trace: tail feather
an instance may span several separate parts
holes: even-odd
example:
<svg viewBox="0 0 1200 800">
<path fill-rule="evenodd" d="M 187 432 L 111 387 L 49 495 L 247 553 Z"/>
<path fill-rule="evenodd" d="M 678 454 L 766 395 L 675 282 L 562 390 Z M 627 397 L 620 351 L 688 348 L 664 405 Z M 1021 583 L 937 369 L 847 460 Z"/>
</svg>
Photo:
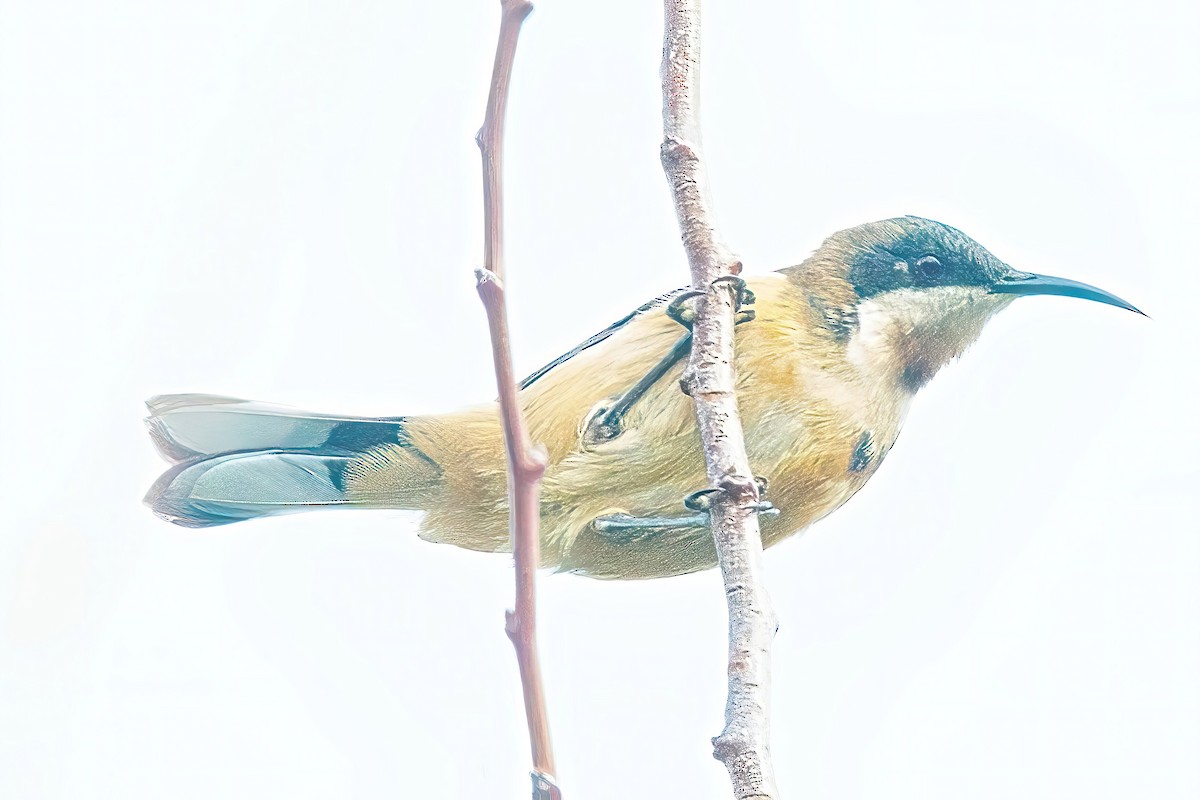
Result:
<svg viewBox="0 0 1200 800">
<path fill-rule="evenodd" d="M 222 396 L 198 394 L 158 395 L 146 402 L 151 415 L 145 420 L 156 447 L 165 458 L 175 463 L 236 451 L 276 449 L 347 453 L 359 452 L 381 444 L 403 443 L 403 417 L 367 418 L 321 414 L 286 407 Z"/>
<path fill-rule="evenodd" d="M 345 476 L 347 467 L 377 446 L 407 444 L 402 418 L 362 418 L 321 414 L 222 396 L 194 394 L 156 396 L 147 402 L 150 414 L 146 422 L 158 451 L 175 465 L 152 486 L 144 501 L 162 518 L 186 527 L 204 527 L 322 507 L 344 507 L 362 504 L 346 497 Z"/>
<path fill-rule="evenodd" d="M 151 487 L 145 501 L 157 515 L 171 522 L 188 527 L 205 527 L 225 524 L 255 517 L 280 515 L 320 507 L 334 507 L 352 505 L 345 495 L 342 477 L 349 457 L 286 452 L 272 450 L 229 453 L 197 461 L 178 464 L 168 471 Z"/>
</svg>

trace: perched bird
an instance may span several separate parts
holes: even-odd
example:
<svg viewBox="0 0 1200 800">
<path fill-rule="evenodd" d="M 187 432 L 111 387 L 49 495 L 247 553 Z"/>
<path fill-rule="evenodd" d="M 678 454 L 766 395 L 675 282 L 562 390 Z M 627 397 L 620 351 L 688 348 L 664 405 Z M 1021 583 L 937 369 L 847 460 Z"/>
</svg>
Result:
<svg viewBox="0 0 1200 800">
<path fill-rule="evenodd" d="M 844 504 L 869 479 L 894 443 L 915 393 L 978 338 L 986 322 L 1020 295 L 1063 294 L 1138 311 L 1124 300 L 1087 284 L 1014 270 L 954 227 L 912 216 L 864 224 L 832 235 L 804 263 L 745 281 L 743 320 L 735 329 L 737 393 L 751 466 L 764 479 L 772 513 L 761 516 L 761 531 L 767 547 L 805 528 Z M 342 417 L 208 395 L 168 395 L 150 399 L 149 429 L 161 453 L 176 464 L 152 486 L 146 501 L 159 516 L 183 526 L 202 527 L 315 508 L 385 508 L 422 510 L 421 537 L 479 551 L 509 550 L 504 446 L 495 403 L 441 415 L 375 418 Z M 524 380 L 520 396 L 532 438 L 550 454 L 542 492 L 542 565 L 598 578 L 629 579 L 675 575 L 715 566 L 715 554 L 702 511 L 685 508 L 682 501 L 708 485 L 691 402 L 677 387 L 690 340 L 685 293 L 675 292 L 648 303 Z"/>
</svg>

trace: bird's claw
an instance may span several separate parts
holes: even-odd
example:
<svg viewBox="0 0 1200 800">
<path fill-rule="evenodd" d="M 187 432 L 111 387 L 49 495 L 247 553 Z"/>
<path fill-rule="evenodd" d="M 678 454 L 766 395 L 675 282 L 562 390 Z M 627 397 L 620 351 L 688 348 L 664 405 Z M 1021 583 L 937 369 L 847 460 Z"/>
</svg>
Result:
<svg viewBox="0 0 1200 800">
<path fill-rule="evenodd" d="M 739 276 L 735 275 L 725 275 L 717 278 L 713 281 L 713 285 L 720 283 L 730 283 L 734 286 L 735 292 L 734 301 L 736 310 L 745 306 L 752 305 L 756 302 L 756 297 L 752 290 L 749 289 L 745 280 Z"/>
<path fill-rule="evenodd" d="M 707 488 L 688 495 L 683 499 L 683 505 L 690 510 L 708 512 L 711 507 L 712 496 L 722 490 L 711 488 Z M 763 476 L 754 476 L 754 481 L 758 489 L 759 501 L 751 506 L 762 513 L 775 514 L 780 513 L 772 504 L 764 500 L 768 487 L 768 479 Z"/>
<path fill-rule="evenodd" d="M 667 316 L 690 331 L 697 315 L 695 310 L 685 305 L 686 301 L 696 297 L 703 296 L 704 292 L 690 289 L 675 296 L 664 310 Z"/>
<path fill-rule="evenodd" d="M 707 488 L 690 494 L 683 498 L 683 505 L 687 508 L 694 511 L 708 512 L 711 507 L 711 495 L 720 491 L 719 489 Z"/>
<path fill-rule="evenodd" d="M 743 278 L 733 275 L 720 276 L 711 283 L 715 286 L 719 283 L 732 283 L 735 289 L 734 301 L 736 325 L 755 319 L 755 311 L 744 307 L 755 304 L 756 297 Z M 689 290 L 676 295 L 665 309 L 666 315 L 690 331 L 696 318 L 696 311 L 685 303 L 693 298 L 703 296 L 704 292 L 696 290 Z"/>
</svg>

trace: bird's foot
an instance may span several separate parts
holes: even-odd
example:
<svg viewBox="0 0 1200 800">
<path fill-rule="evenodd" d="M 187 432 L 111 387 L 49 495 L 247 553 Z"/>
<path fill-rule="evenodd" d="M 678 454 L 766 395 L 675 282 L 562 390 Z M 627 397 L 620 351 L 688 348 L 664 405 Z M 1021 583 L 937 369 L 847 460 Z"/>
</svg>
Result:
<svg viewBox="0 0 1200 800">
<path fill-rule="evenodd" d="M 756 300 L 754 293 L 748 287 L 745 280 L 735 274 L 720 277 L 713 281 L 713 285 L 720 283 L 730 283 L 734 285 L 735 325 L 754 320 L 756 311 L 746 307 L 754 304 Z M 668 304 L 665 313 L 672 319 L 690 331 L 696 318 L 696 311 L 687 304 L 687 302 L 706 293 L 696 290 L 689 290 L 679 294 Z"/>
<path fill-rule="evenodd" d="M 684 506 L 690 510 L 707 513 L 710 509 L 713 495 L 722 490 L 711 488 L 707 488 L 688 495 L 683 499 Z M 767 477 L 755 475 L 753 479 L 758 489 L 759 501 L 751 505 L 752 509 L 769 516 L 778 514 L 780 510 L 764 499 L 769 485 Z"/>
<path fill-rule="evenodd" d="M 622 541 L 633 541 L 650 531 L 709 528 L 712 494 L 718 489 L 704 489 L 686 496 L 683 501 L 684 506 L 693 513 L 685 515 L 671 516 L 638 516 L 622 513 L 601 516 L 592 521 L 593 528 L 607 537 Z M 776 516 L 781 511 L 771 503 L 761 499 L 750 507 L 761 516 Z M 760 497 L 766 493 L 767 479 L 755 476 L 755 480 L 759 487 Z"/>
</svg>

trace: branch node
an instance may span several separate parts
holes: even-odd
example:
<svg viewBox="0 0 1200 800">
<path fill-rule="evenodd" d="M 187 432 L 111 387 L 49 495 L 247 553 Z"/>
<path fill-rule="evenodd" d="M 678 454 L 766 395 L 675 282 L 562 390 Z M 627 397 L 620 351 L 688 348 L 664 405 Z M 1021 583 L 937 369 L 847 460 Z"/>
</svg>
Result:
<svg viewBox="0 0 1200 800">
<path fill-rule="evenodd" d="M 475 270 L 476 283 L 477 289 L 481 289 L 486 284 L 494 284 L 498 290 L 503 291 L 503 283 L 499 276 L 494 272 L 484 267 L 477 267 Z"/>
<path fill-rule="evenodd" d="M 737 507 L 744 507 L 757 502 L 759 498 L 759 484 L 753 479 L 729 473 L 720 480 L 719 487 Z"/>
<path fill-rule="evenodd" d="M 666 135 L 660 147 L 660 159 L 665 169 L 673 171 L 679 170 L 684 164 L 693 165 L 699 160 L 694 147 L 674 136 Z"/>
</svg>

